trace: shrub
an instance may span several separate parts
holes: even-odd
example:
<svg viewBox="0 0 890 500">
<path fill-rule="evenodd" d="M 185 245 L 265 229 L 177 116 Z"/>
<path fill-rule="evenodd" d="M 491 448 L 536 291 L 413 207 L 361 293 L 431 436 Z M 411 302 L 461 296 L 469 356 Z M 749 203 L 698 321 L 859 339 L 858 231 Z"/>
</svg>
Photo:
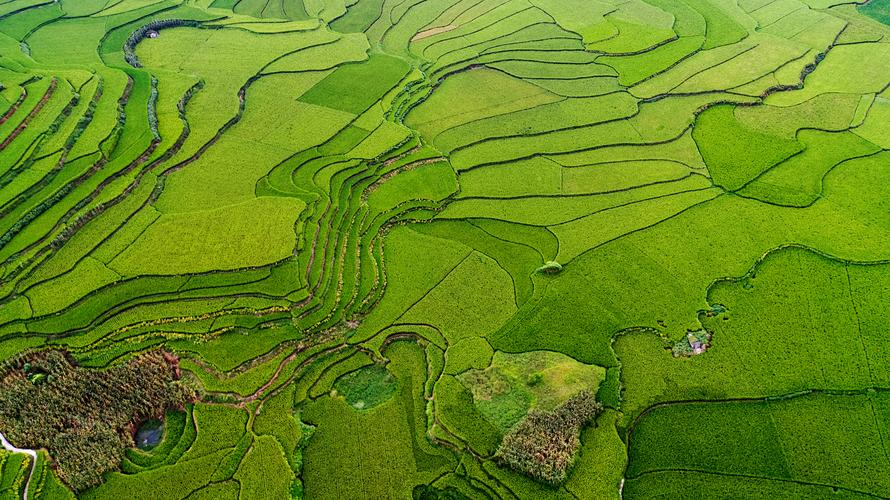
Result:
<svg viewBox="0 0 890 500">
<path fill-rule="evenodd" d="M 556 274 L 562 271 L 563 267 L 562 265 L 555 261 L 549 261 L 540 267 L 536 269 L 536 272 L 543 272 L 549 274 Z"/>
</svg>

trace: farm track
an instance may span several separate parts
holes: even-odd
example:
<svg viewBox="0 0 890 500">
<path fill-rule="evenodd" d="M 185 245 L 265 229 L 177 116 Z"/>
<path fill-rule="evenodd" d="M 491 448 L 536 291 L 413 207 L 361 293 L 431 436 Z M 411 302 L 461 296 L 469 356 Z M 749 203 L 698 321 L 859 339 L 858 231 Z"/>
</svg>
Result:
<svg viewBox="0 0 890 500">
<path fill-rule="evenodd" d="M 29 491 L 34 474 L 37 466 L 38 456 L 37 451 L 29 449 L 24 449 L 18 448 L 13 445 L 0 432 L 0 442 L 5 450 L 14 453 L 20 453 L 28 455 L 30 458 L 31 464 L 28 476 L 25 481 L 22 496 L 23 500 L 27 500 L 29 497 Z"/>
</svg>

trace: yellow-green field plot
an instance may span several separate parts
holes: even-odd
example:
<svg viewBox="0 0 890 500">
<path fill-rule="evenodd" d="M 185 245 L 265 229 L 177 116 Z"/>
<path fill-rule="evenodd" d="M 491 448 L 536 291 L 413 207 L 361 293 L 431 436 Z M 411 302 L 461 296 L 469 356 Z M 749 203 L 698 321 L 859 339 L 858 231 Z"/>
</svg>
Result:
<svg viewBox="0 0 890 500">
<path fill-rule="evenodd" d="M 0 432 L 11 444 L 0 457 L 0 498 L 263 499 L 267 498 L 548 499 L 890 497 L 890 321 L 890 0 L 0 0 Z"/>
</svg>

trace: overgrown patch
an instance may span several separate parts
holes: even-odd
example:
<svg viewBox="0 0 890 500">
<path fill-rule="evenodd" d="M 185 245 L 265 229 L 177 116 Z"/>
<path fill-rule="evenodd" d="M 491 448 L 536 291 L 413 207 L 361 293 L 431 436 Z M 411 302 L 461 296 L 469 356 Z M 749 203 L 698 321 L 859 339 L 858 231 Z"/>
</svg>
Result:
<svg viewBox="0 0 890 500">
<path fill-rule="evenodd" d="M 21 355 L 6 361 L 0 367 L 0 426 L 8 439 L 19 447 L 48 450 L 63 481 L 77 491 L 100 483 L 104 473 L 118 468 L 126 449 L 134 446 L 133 433 L 137 422 L 147 419 L 163 417 L 165 409 L 183 407 L 193 396 L 191 389 L 179 382 L 176 358 L 162 351 L 153 351 L 133 358 L 125 363 L 106 370 L 92 370 L 75 366 L 66 352 L 57 349 Z"/>
<path fill-rule="evenodd" d="M 571 468 L 575 461 L 580 444 L 579 434 L 583 426 L 592 421 L 598 415 L 602 408 L 590 391 L 582 391 L 554 410 L 549 412 L 545 411 L 533 410 L 505 436 L 496 454 L 496 458 L 502 463 L 537 480 L 554 485 L 558 485 L 565 481 Z"/>
<path fill-rule="evenodd" d="M 565 355 L 549 351 L 532 351 L 524 353 L 510 354 L 496 351 L 491 366 L 484 370 L 468 370 L 457 377 L 473 395 L 474 403 L 482 414 L 503 433 L 507 432 L 533 409 L 548 411 L 554 410 L 579 392 L 587 390 L 596 391 L 605 376 L 605 370 L 598 366 L 581 363 Z"/>
<path fill-rule="evenodd" d="M 337 379 L 335 386 L 336 391 L 343 396 L 348 404 L 354 408 L 360 410 L 369 409 L 379 405 L 388 400 L 396 391 L 397 385 L 393 376 L 384 366 L 375 364 L 346 374 Z"/>
</svg>

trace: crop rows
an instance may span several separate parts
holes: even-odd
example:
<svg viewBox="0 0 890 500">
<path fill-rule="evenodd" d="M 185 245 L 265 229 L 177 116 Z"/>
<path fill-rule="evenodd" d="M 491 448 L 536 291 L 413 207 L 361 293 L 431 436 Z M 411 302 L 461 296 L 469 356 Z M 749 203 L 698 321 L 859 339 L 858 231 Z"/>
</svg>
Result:
<svg viewBox="0 0 890 500">
<path fill-rule="evenodd" d="M 352 0 L 58 0 L 11 0 L 0 5 L 0 360 L 36 350 L 64 349 L 83 370 L 115 367 L 159 349 L 169 353 L 196 396 L 181 408 L 167 408 L 163 440 L 153 450 L 121 449 L 121 465 L 97 486 L 75 493 L 86 498 L 463 498 L 644 498 L 697 488 L 705 495 L 762 496 L 890 496 L 890 417 L 886 296 L 890 286 L 890 226 L 886 198 L 890 172 L 889 2 L 873 0 L 866 5 L 830 0 Z M 571 425 L 568 477 L 553 486 L 524 476 L 497 458 L 503 436 L 535 424 L 585 390 L 603 407 L 592 426 Z M 1 456 L 0 493 L 20 496 L 27 481 L 35 499 L 74 495 L 43 451 L 29 480 L 20 453 Z M 691 352 L 689 333 L 710 340 L 702 355 L 676 359 L 671 352 Z"/>
</svg>

